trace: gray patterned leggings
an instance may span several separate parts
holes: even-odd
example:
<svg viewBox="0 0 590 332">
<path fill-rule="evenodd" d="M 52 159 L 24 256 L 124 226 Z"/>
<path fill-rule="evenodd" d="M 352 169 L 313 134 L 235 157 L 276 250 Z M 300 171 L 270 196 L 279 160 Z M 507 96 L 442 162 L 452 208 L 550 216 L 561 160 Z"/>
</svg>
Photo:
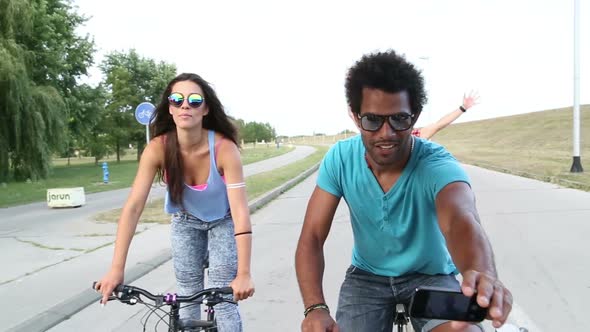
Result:
<svg viewBox="0 0 590 332">
<path fill-rule="evenodd" d="M 234 225 L 231 217 L 225 218 L 210 222 L 206 222 L 186 213 L 175 213 L 172 218 L 171 231 L 172 255 L 178 291 L 178 295 L 190 295 L 204 289 L 204 264 L 207 252 L 209 250 L 208 287 L 227 287 L 237 274 L 237 250 L 234 235 Z M 222 303 L 215 306 L 215 313 L 219 332 L 237 332 L 242 331 L 242 324 L 237 305 Z M 201 306 L 192 306 L 180 309 L 180 317 L 184 319 L 201 319 Z"/>
</svg>

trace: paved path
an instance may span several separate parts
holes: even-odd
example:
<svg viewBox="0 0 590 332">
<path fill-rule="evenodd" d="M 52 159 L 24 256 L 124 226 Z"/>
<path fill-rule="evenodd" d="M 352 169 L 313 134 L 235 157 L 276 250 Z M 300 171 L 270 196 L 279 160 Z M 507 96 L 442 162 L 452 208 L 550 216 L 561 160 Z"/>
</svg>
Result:
<svg viewBox="0 0 590 332">
<path fill-rule="evenodd" d="M 498 270 L 503 281 L 513 291 L 516 303 L 510 320 L 528 327 L 530 332 L 575 331 L 590 331 L 590 324 L 586 321 L 587 309 L 582 301 L 590 297 L 590 286 L 588 276 L 590 272 L 587 236 L 590 232 L 590 193 L 559 187 L 555 185 L 486 170 L 466 165 L 471 178 L 483 224 L 494 248 Z M 315 174 L 251 216 L 254 225 L 253 274 L 257 289 L 255 297 L 241 304 L 245 331 L 298 331 L 302 316 L 302 306 L 294 271 L 294 252 L 308 198 L 314 186 Z M 146 311 L 139 306 L 134 307 L 112 302 L 103 308 L 92 305 L 55 327 L 50 331 L 141 331 L 139 320 Z M 336 214 L 330 235 L 326 243 L 326 271 L 324 277 L 324 288 L 328 304 L 334 309 L 337 303 L 338 289 L 350 260 L 352 235 L 346 206 L 341 204 Z M 133 283 L 139 286 L 163 292 L 174 290 L 174 279 L 171 264 L 166 263 Z M 490 325 L 486 323 L 486 331 L 492 331 Z"/>
<path fill-rule="evenodd" d="M 46 311 L 66 302 L 78 301 L 75 297 L 88 288 L 89 280 L 93 280 L 105 273 L 112 255 L 112 246 L 117 224 L 93 222 L 92 218 L 96 213 L 122 207 L 130 189 L 122 189 L 87 195 L 87 204 L 80 208 L 72 209 L 48 209 L 45 203 L 37 203 L 0 210 L 0 266 L 9 267 L 0 269 L 0 297 L 17 301 L 3 301 L 0 305 L 0 326 L 12 326 L 42 315 L 52 315 Z M 135 267 L 135 273 L 140 275 L 153 268 L 150 264 L 163 261 L 169 256 L 169 241 L 167 235 L 167 225 L 140 223 L 138 229 L 139 234 L 134 238 L 128 267 Z M 314 152 L 315 148 L 304 146 L 297 146 L 295 150 L 277 157 L 247 165 L 243 168 L 246 176 L 262 173 L 291 163 L 306 157 Z M 156 185 L 150 194 L 150 200 L 162 197 L 165 189 Z"/>
</svg>

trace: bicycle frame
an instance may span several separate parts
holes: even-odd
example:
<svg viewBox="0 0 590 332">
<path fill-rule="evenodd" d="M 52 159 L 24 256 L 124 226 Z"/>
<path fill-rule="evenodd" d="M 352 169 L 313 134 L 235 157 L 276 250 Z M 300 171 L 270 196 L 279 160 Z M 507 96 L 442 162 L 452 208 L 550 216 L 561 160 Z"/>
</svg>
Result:
<svg viewBox="0 0 590 332">
<path fill-rule="evenodd" d="M 184 323 L 180 318 L 179 313 L 180 305 L 175 303 L 170 305 L 169 324 L 169 332 L 176 332 L 182 329 L 192 329 L 201 328 L 206 329 L 206 331 L 216 332 L 217 330 L 215 322 L 215 313 L 214 306 L 222 301 L 217 302 L 210 302 L 204 305 L 208 306 L 206 310 L 206 321 L 212 325 L 206 327 L 203 321 L 195 322 L 188 321 Z"/>
<path fill-rule="evenodd" d="M 408 314 L 406 313 L 405 306 L 404 304 L 398 303 L 396 306 L 394 320 L 394 324 L 397 328 L 397 332 L 404 332 L 404 329 L 409 325 L 410 321 Z"/>
<path fill-rule="evenodd" d="M 398 332 L 403 332 L 403 327 L 407 324 L 409 319 L 407 317 L 405 313 L 405 309 L 403 304 L 397 304 L 396 306 L 396 310 L 394 318 L 394 325 L 398 327 L 397 328 Z"/>
<path fill-rule="evenodd" d="M 169 325 L 169 332 L 174 332 L 178 331 L 179 328 L 177 322 L 181 321 L 180 320 L 179 313 L 180 306 L 177 304 L 173 304 L 170 306 Z"/>
</svg>

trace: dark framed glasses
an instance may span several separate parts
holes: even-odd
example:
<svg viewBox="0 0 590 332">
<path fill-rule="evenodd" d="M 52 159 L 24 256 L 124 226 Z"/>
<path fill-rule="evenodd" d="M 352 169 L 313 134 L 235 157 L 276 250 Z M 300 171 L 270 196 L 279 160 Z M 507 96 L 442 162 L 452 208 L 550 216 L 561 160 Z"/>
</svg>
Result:
<svg viewBox="0 0 590 332">
<path fill-rule="evenodd" d="M 404 131 L 409 129 L 412 125 L 414 121 L 415 114 L 411 114 L 403 112 L 390 115 L 378 115 L 370 113 L 367 113 L 363 115 L 357 114 L 357 116 L 360 120 L 360 124 L 362 129 L 368 131 L 374 132 L 380 130 L 386 120 L 392 129 L 396 131 Z"/>
<path fill-rule="evenodd" d="M 198 108 L 202 105 L 204 101 L 204 97 L 202 95 L 195 93 L 188 95 L 187 100 L 189 106 L 193 108 Z M 181 107 L 186 97 L 182 94 L 177 92 L 172 92 L 168 98 L 169 103 L 176 107 Z"/>
</svg>

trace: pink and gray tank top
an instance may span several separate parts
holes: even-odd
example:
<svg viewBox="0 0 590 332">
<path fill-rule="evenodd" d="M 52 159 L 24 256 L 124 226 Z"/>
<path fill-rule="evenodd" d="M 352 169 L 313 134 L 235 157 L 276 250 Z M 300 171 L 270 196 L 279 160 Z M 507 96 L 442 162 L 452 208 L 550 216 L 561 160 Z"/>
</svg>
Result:
<svg viewBox="0 0 590 332">
<path fill-rule="evenodd" d="M 204 221 L 214 221 L 223 218 L 228 215 L 230 210 L 225 181 L 218 171 L 216 163 L 215 134 L 214 130 L 208 130 L 208 136 L 210 167 L 209 176 L 206 184 L 194 186 L 185 183 L 184 187 L 182 200 L 183 206 L 181 206 L 172 202 L 168 191 L 166 192 L 165 201 L 165 212 L 169 214 L 180 212 L 186 212 Z"/>
</svg>

